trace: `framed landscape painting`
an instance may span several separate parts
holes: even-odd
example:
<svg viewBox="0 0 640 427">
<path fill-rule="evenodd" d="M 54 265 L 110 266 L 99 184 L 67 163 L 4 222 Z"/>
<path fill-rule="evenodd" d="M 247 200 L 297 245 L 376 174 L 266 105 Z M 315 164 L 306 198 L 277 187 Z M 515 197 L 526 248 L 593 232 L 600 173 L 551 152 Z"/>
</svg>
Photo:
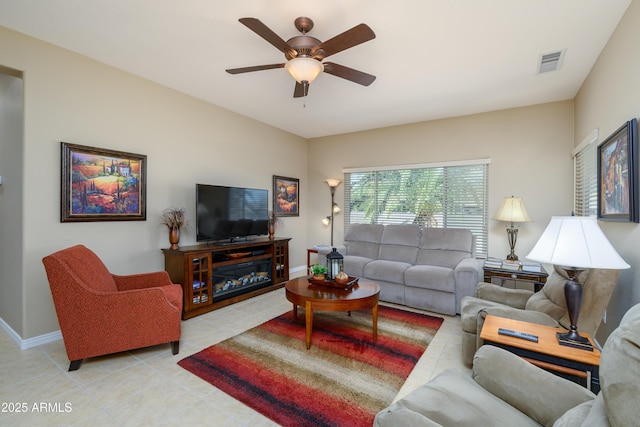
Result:
<svg viewBox="0 0 640 427">
<path fill-rule="evenodd" d="M 626 123 L 602 143 L 598 147 L 597 153 L 598 185 L 598 218 L 602 220 L 640 222 L 638 190 L 638 152 L 637 119 L 633 119 Z"/>
<path fill-rule="evenodd" d="M 280 217 L 293 216 L 299 216 L 299 179 L 273 175 L 273 211 L 275 215 Z"/>
<path fill-rule="evenodd" d="M 115 221 L 146 220 L 146 155 L 136 154 L 61 142 L 61 222 Z"/>
</svg>

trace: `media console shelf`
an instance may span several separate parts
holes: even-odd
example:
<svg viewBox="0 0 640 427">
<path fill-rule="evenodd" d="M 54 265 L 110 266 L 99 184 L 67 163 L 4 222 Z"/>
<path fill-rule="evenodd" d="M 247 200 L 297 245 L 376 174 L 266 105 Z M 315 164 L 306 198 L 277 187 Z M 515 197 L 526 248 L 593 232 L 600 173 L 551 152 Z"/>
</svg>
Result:
<svg viewBox="0 0 640 427">
<path fill-rule="evenodd" d="M 220 244 L 203 244 L 181 247 L 177 249 L 162 249 L 165 260 L 165 269 L 174 283 L 181 284 L 183 288 L 183 312 L 181 317 L 185 320 L 205 313 L 270 291 L 284 286 L 285 282 L 289 280 L 289 268 L 288 245 L 290 238 L 259 238 L 246 241 Z"/>
</svg>

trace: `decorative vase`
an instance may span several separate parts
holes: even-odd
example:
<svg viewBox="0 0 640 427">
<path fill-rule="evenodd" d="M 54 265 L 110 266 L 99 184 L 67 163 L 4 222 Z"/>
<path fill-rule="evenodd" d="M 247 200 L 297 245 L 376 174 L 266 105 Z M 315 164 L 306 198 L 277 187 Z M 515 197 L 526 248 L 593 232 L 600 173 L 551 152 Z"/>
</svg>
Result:
<svg viewBox="0 0 640 427">
<path fill-rule="evenodd" d="M 275 227 L 274 221 L 270 219 L 268 227 L 269 239 L 272 240 L 274 239 Z"/>
<path fill-rule="evenodd" d="M 169 239 L 170 245 L 171 243 L 170 249 L 174 250 L 179 248 L 178 244 L 180 239 L 180 229 L 177 227 L 173 227 L 169 229 Z"/>
<path fill-rule="evenodd" d="M 341 285 L 346 285 L 348 282 L 349 278 L 347 274 L 345 272 L 341 270 L 335 277 L 335 282 Z"/>
</svg>

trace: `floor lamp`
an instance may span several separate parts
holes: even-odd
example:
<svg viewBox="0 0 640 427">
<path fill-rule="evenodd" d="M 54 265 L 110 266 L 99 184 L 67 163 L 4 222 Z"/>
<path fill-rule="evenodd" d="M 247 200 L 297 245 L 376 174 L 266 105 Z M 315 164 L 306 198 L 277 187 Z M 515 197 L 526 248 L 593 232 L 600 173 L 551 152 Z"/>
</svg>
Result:
<svg viewBox="0 0 640 427">
<path fill-rule="evenodd" d="M 331 214 L 323 219 L 322 221 L 325 226 L 331 225 L 331 238 L 330 245 L 333 246 L 334 224 L 334 215 L 340 212 L 340 208 L 335 201 L 335 191 L 337 186 L 341 183 L 341 179 L 333 179 L 331 178 L 326 180 L 331 192 Z"/>
<path fill-rule="evenodd" d="M 582 285 L 578 282 L 577 277 L 582 270 L 594 268 L 605 269 L 626 269 L 631 267 L 619 255 L 608 240 L 598 225 L 596 218 L 592 217 L 570 216 L 566 217 L 552 217 L 550 222 L 538 241 L 526 258 L 533 261 L 561 266 L 567 273 L 569 277 L 564 286 L 565 297 L 571 326 L 568 333 L 557 333 L 559 344 L 589 350 L 593 350 L 587 338 L 580 336 L 577 330 L 577 324 L 582 302 Z"/>
</svg>

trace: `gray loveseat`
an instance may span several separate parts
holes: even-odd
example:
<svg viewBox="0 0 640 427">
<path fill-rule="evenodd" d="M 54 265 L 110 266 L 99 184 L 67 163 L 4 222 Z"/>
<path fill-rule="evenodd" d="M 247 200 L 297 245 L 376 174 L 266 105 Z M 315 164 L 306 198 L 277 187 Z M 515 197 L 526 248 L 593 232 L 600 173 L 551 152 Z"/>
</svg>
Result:
<svg viewBox="0 0 640 427">
<path fill-rule="evenodd" d="M 436 377 L 378 413 L 374 423 L 374 427 L 423 426 L 534 426 L 575 427 L 581 426 L 616 427 L 638 426 L 640 419 L 640 407 L 638 400 L 640 389 L 640 304 L 636 304 L 626 313 L 619 326 L 606 340 L 600 362 L 600 375 L 601 391 L 597 396 L 585 388 L 541 369 L 502 349 L 487 345 L 483 346 L 475 353 L 472 376 L 455 369 L 445 370 Z"/>
<path fill-rule="evenodd" d="M 376 281 L 381 287 L 380 300 L 449 315 L 460 313 L 460 302 L 463 297 L 475 295 L 476 287 L 481 277 L 479 264 L 475 257 L 475 238 L 469 230 L 449 228 L 425 228 L 410 224 L 399 225 L 351 224 L 345 234 L 344 245 L 335 247 L 344 257 L 344 270 L 349 276 L 362 277 Z M 331 248 L 321 248 L 318 253 L 319 263 L 324 264 Z"/>
</svg>

